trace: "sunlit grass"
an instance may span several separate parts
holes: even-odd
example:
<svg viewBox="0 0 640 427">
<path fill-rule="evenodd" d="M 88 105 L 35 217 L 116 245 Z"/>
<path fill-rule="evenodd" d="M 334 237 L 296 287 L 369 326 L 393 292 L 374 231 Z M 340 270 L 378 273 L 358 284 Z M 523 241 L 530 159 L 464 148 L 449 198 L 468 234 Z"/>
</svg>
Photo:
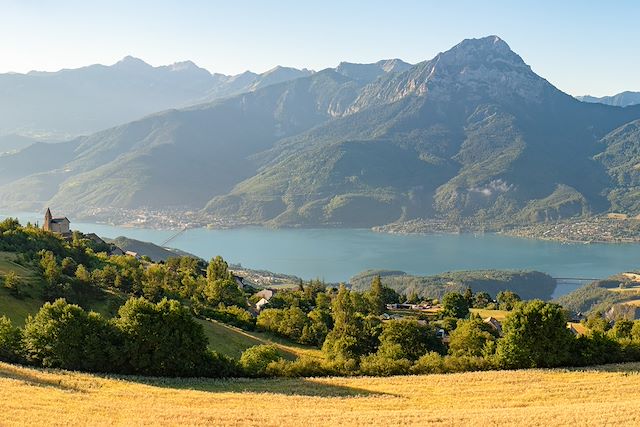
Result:
<svg viewBox="0 0 640 427">
<path fill-rule="evenodd" d="M 264 426 L 287 425 L 480 425 L 548 426 L 553 425 L 640 425 L 640 363 L 582 370 L 544 370 L 479 372 L 462 374 L 373 378 L 366 377 L 346 378 L 252 380 L 189 380 L 125 378 L 118 379 L 60 371 L 45 371 L 0 364 L 0 407 L 3 425 L 44 425 L 61 424 L 106 425 L 257 425 Z"/>
<path fill-rule="evenodd" d="M 280 351 L 282 356 L 288 359 L 294 359 L 303 355 L 309 357 L 322 359 L 322 352 L 317 348 L 307 346 L 299 345 L 264 332 L 254 331 L 249 332 L 220 322 L 203 320 L 196 320 L 203 325 L 205 333 L 210 342 L 210 348 L 227 355 L 238 358 L 244 350 L 255 345 L 266 344 L 272 344 L 277 346 Z"/>
</svg>

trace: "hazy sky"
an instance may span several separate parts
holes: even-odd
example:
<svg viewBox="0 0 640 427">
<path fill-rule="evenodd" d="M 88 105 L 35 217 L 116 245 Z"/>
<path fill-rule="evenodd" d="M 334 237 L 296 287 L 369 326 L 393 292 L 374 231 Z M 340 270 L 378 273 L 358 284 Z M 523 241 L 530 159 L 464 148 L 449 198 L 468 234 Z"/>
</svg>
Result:
<svg viewBox="0 0 640 427">
<path fill-rule="evenodd" d="M 139 57 L 156 66 L 188 59 L 211 71 L 229 74 L 250 70 L 260 72 L 281 65 L 319 69 L 337 65 L 340 61 L 371 62 L 384 58 L 399 57 L 411 63 L 426 60 L 466 38 L 497 34 L 538 73 L 569 94 L 607 95 L 626 90 L 640 91 L 640 1 L 626 0 L 611 1 L 567 0 L 543 1 L 461 1 L 361 0 L 321 1 L 287 0 L 170 1 L 158 0 L 0 0 L 0 72 L 73 68 L 95 63 L 111 64 L 127 55 Z"/>
</svg>

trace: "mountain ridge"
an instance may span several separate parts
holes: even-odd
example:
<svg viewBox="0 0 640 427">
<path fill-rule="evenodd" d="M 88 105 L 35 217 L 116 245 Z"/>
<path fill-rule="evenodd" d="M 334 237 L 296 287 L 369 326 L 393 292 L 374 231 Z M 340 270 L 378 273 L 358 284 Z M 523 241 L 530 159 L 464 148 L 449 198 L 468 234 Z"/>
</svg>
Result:
<svg viewBox="0 0 640 427">
<path fill-rule="evenodd" d="M 68 143 L 73 154 L 54 167 L 18 175 L 20 154 L 0 160 L 0 204 L 16 204 L 22 193 L 38 193 L 54 207 L 67 210 L 98 207 L 201 210 L 202 217 L 284 226 L 348 226 L 367 227 L 416 218 L 468 219 L 499 224 L 542 221 L 601 213 L 623 205 L 632 215 L 640 205 L 634 201 L 635 181 L 620 181 L 617 175 L 621 155 L 602 156 L 620 138 L 630 138 L 636 147 L 635 133 L 615 131 L 640 117 L 640 107 L 623 108 L 581 102 L 561 91 L 537 74 L 498 36 L 466 40 L 429 60 L 413 65 L 395 62 L 396 72 L 383 71 L 389 60 L 370 64 L 342 64 L 337 67 L 193 107 L 163 112 Z M 48 191 L 42 191 L 42 182 L 51 182 Z M 9 170 L 17 171 L 6 179 Z"/>
</svg>

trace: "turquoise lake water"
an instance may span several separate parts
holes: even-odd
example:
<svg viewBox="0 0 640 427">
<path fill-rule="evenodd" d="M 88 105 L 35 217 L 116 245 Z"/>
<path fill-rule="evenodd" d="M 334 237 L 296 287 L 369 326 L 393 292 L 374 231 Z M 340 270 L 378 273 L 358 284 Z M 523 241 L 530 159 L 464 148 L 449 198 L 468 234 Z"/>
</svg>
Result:
<svg viewBox="0 0 640 427">
<path fill-rule="evenodd" d="M 229 263 L 239 263 L 246 267 L 296 275 L 305 279 L 318 278 L 331 282 L 347 281 L 351 276 L 368 269 L 382 269 L 401 270 L 411 274 L 426 275 L 447 271 L 477 269 L 533 269 L 545 272 L 555 277 L 603 278 L 619 272 L 640 268 L 640 244 L 573 244 L 514 238 L 491 234 L 479 235 L 465 234 L 409 235 L 383 234 L 361 229 L 285 229 L 241 228 L 228 230 L 190 229 L 178 236 L 168 245 L 194 254 L 206 259 L 221 254 Z M 116 237 L 121 235 L 158 244 L 173 235 L 176 231 L 116 227 L 108 225 L 72 222 L 72 228 L 85 232 L 94 232 L 103 237 Z M 42 222 L 40 214 L 12 214 L 23 221 Z M 555 296 L 566 293 L 579 286 L 574 283 L 563 283 L 556 291 Z"/>
</svg>

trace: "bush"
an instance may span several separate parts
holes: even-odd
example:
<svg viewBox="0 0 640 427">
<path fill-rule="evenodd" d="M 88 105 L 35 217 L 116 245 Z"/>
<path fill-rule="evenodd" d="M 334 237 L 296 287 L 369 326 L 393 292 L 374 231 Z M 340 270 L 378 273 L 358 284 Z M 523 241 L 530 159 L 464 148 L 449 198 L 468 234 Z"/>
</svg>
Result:
<svg viewBox="0 0 640 427">
<path fill-rule="evenodd" d="M 365 375 L 378 376 L 405 375 L 409 373 L 412 366 L 412 362 L 406 358 L 398 359 L 392 358 L 385 355 L 377 353 L 363 357 L 360 363 L 360 372 Z"/>
<path fill-rule="evenodd" d="M 288 361 L 284 359 L 280 359 L 269 363 L 266 369 L 266 375 L 276 377 L 318 377 L 322 376 L 335 375 L 336 373 L 331 365 L 325 362 L 315 359 L 307 357 L 301 357 L 293 361 Z"/>
<path fill-rule="evenodd" d="M 411 369 L 411 373 L 416 374 L 433 374 L 444 373 L 446 372 L 444 364 L 444 357 L 438 353 L 434 352 L 429 352 L 417 360 Z"/>
<path fill-rule="evenodd" d="M 442 356 L 434 352 L 425 355 L 416 362 L 411 369 L 411 373 L 416 374 L 436 374 L 475 371 L 483 371 L 497 368 L 492 358 L 488 358 L 472 356 Z"/>
<path fill-rule="evenodd" d="M 272 362 L 278 361 L 280 357 L 276 346 L 272 345 L 258 345 L 249 348 L 242 353 L 240 360 L 240 365 L 246 375 L 253 377 L 267 376 L 267 367 Z"/>
<path fill-rule="evenodd" d="M 202 365 L 203 366 L 198 376 L 227 378 L 232 377 L 241 376 L 242 371 L 238 362 L 238 361 L 230 357 L 215 351 L 209 351 L 204 354 Z"/>
<path fill-rule="evenodd" d="M 251 313 L 237 306 L 225 306 L 221 304 L 215 309 L 203 309 L 199 312 L 205 315 L 205 316 L 240 328 L 245 330 L 252 331 L 255 329 L 256 323 L 256 319 L 251 314 Z"/>
<path fill-rule="evenodd" d="M 12 321 L 3 315 L 0 319 L 0 360 L 7 362 L 14 363 L 23 362 L 22 334 L 20 329 L 13 326 Z"/>
</svg>

